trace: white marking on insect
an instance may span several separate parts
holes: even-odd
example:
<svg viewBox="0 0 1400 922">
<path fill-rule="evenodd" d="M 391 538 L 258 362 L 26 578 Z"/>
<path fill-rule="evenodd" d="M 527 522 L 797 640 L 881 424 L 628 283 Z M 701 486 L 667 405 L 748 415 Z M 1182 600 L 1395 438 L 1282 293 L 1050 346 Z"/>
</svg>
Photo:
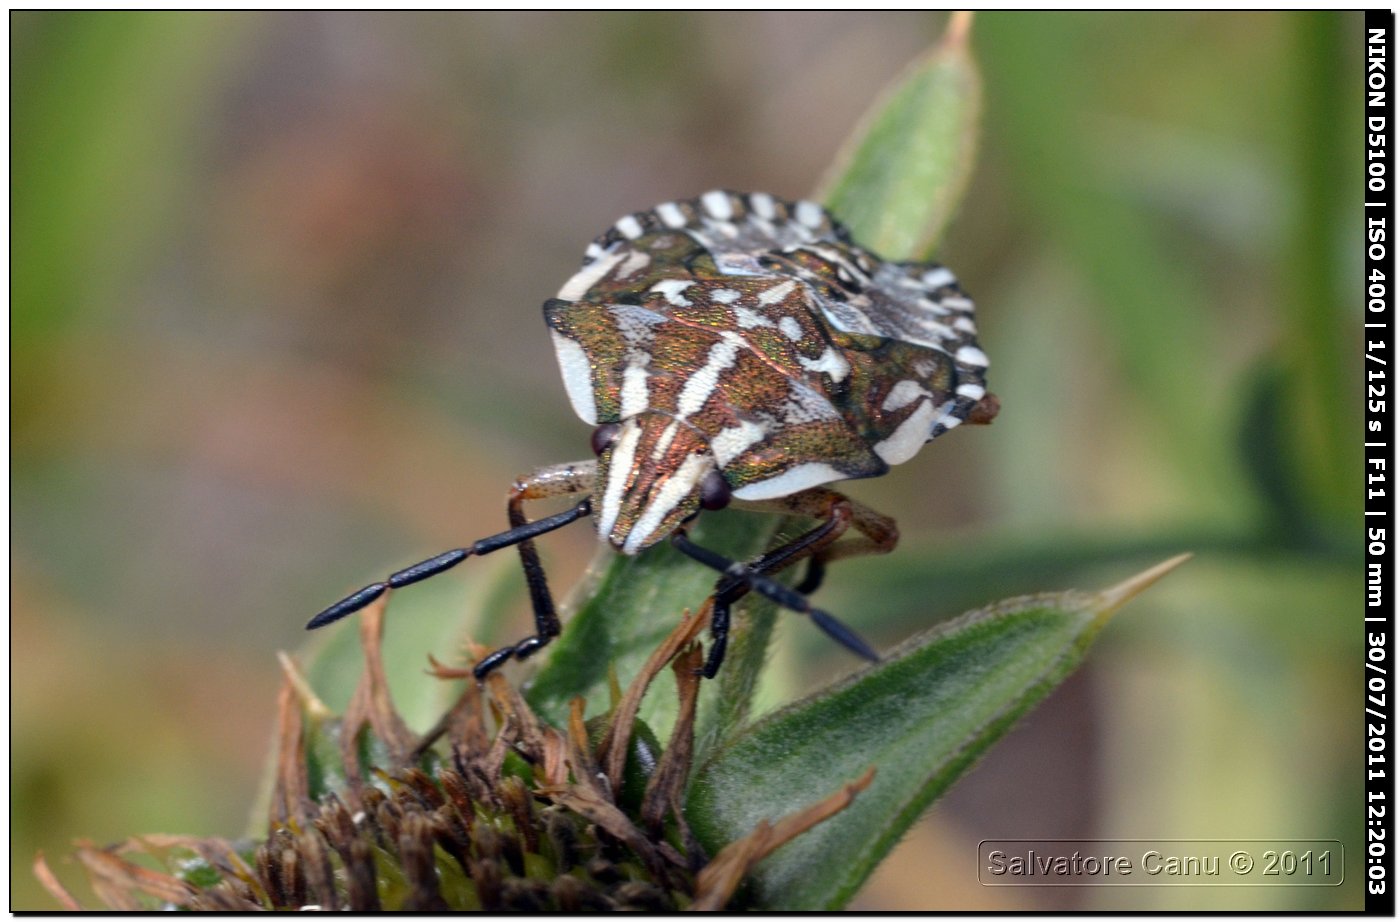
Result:
<svg viewBox="0 0 1400 922">
<path fill-rule="evenodd" d="M 985 367 L 990 363 L 984 352 L 975 346 L 965 345 L 958 349 L 955 357 L 958 361 L 967 364 Z"/>
<path fill-rule="evenodd" d="M 624 554 L 636 554 L 643 544 L 660 525 L 667 515 L 689 494 L 693 491 L 700 481 L 713 467 L 713 459 L 707 454 L 693 454 L 688 456 L 678 469 L 667 478 L 648 504 L 631 529 L 621 549 Z"/>
<path fill-rule="evenodd" d="M 710 215 L 721 221 L 727 221 L 732 217 L 733 213 L 732 205 L 728 197 L 723 191 L 713 190 L 704 194 L 701 198 L 702 205 Z"/>
<path fill-rule="evenodd" d="M 892 465 L 902 463 L 913 457 L 931 436 L 933 424 L 939 413 L 928 399 L 922 401 L 914 411 L 890 436 L 873 446 L 874 452 L 885 461 Z"/>
<path fill-rule="evenodd" d="M 754 445 L 763 440 L 767 434 L 767 429 L 763 426 L 747 420 L 741 420 L 739 425 L 723 429 L 711 439 L 710 446 L 718 465 L 722 468 L 729 464 L 732 460 Z"/>
<path fill-rule="evenodd" d="M 581 344 L 551 329 L 557 360 L 569 399 L 577 415 L 590 425 L 597 425 L 597 412 L 589 359 Z"/>
<path fill-rule="evenodd" d="M 918 327 L 930 334 L 944 340 L 957 339 L 959 338 L 950 327 L 936 321 L 925 318 L 916 318 L 914 322 Z"/>
<path fill-rule="evenodd" d="M 955 330 L 971 334 L 976 334 L 976 328 L 975 323 L 972 318 L 966 315 L 963 315 L 956 318 L 953 322 L 953 326 Z"/>
<path fill-rule="evenodd" d="M 665 225 L 671 228 L 682 228 L 686 223 L 686 217 L 679 207 L 673 202 L 666 202 L 656 207 L 655 211 Z"/>
<path fill-rule="evenodd" d="M 716 267 L 723 275 L 738 276 L 759 276 L 764 275 L 765 271 L 754 256 L 748 253 L 730 252 L 725 252 L 716 256 L 715 261 Z M 731 227 L 734 225 L 725 225 Z"/>
<path fill-rule="evenodd" d="M 778 475 L 734 490 L 732 496 L 737 499 L 751 501 L 776 498 L 791 495 L 821 484 L 847 478 L 846 474 L 824 462 L 809 462 L 790 468 Z"/>
<path fill-rule="evenodd" d="M 857 266 L 848 261 L 844 254 L 829 247 L 812 247 L 811 249 L 829 263 L 837 267 L 837 277 L 844 282 L 852 283 L 858 280 L 865 280 L 865 273 Z"/>
<path fill-rule="evenodd" d="M 816 359 L 810 359 L 804 356 L 797 356 L 801 365 L 809 370 L 827 374 L 831 377 L 832 381 L 838 383 L 844 379 L 850 371 L 850 367 L 847 362 L 835 348 L 829 347 Z"/>
<path fill-rule="evenodd" d="M 613 304 L 608 307 L 617 329 L 628 346 L 635 351 L 640 351 L 651 343 L 655 336 L 655 327 L 667 322 L 667 318 L 662 314 L 639 305 Z"/>
<path fill-rule="evenodd" d="M 813 230 L 817 230 L 822 226 L 823 214 L 821 207 L 809 200 L 802 200 L 795 203 L 794 216 L 799 223 Z"/>
<path fill-rule="evenodd" d="M 818 299 L 816 303 L 826 321 L 838 331 L 864 335 L 885 335 L 884 331 L 878 326 L 866 312 L 856 309 L 850 304 L 828 299 Z"/>
<path fill-rule="evenodd" d="M 598 243 L 594 242 L 589 244 L 585 251 L 586 260 L 591 262 L 599 258 L 604 255 L 606 251 Z"/>
<path fill-rule="evenodd" d="M 963 397 L 973 400 L 980 400 L 986 393 L 985 387 L 978 384 L 968 383 L 959 386 L 956 391 L 957 395 Z"/>
<path fill-rule="evenodd" d="M 628 365 L 623 374 L 620 415 L 624 418 L 632 417 L 647 409 L 649 398 L 647 383 L 649 375 L 645 366 L 635 362 Z"/>
<path fill-rule="evenodd" d="M 787 298 L 797 285 L 796 280 L 789 280 L 765 290 L 758 295 L 758 301 L 760 305 L 767 306 L 781 302 Z"/>
<path fill-rule="evenodd" d="M 919 298 L 917 303 L 921 308 L 941 316 L 946 315 L 951 311 L 941 302 L 928 298 Z"/>
<path fill-rule="evenodd" d="M 685 419 L 699 411 L 716 387 L 721 373 L 733 365 L 740 349 L 746 346 L 742 338 L 729 331 L 722 331 L 722 340 L 711 347 L 706 363 L 688 378 L 677 399 L 676 406 L 678 418 Z"/>
<path fill-rule="evenodd" d="M 722 304 L 730 304 L 736 301 L 741 297 L 741 293 L 735 290 L 725 288 L 713 291 L 710 296 L 712 301 Z"/>
<path fill-rule="evenodd" d="M 940 303 L 948 309 L 969 313 L 974 310 L 974 305 L 971 300 L 963 297 L 953 296 L 941 298 Z"/>
<path fill-rule="evenodd" d="M 648 291 L 662 294 L 667 302 L 673 305 L 682 307 L 691 306 L 692 302 L 682 296 L 681 292 L 695 284 L 693 281 L 677 279 L 668 279 L 655 283 Z"/>
<path fill-rule="evenodd" d="M 772 321 L 762 314 L 742 306 L 738 306 L 733 309 L 736 321 L 741 328 L 746 329 L 761 327 L 773 327 Z"/>
<path fill-rule="evenodd" d="M 771 195 L 764 193 L 755 193 L 750 196 L 750 204 L 756 214 L 765 220 L 772 221 L 776 215 L 775 202 Z"/>
<path fill-rule="evenodd" d="M 881 406 L 882 411 L 889 412 L 899 410 L 919 399 L 932 397 L 931 392 L 914 380 L 901 380 L 890 390 Z"/>
<path fill-rule="evenodd" d="M 922 282 L 930 288 L 937 288 L 956 283 L 956 278 L 951 271 L 944 267 L 939 267 L 923 273 Z"/>
<path fill-rule="evenodd" d="M 629 215 L 620 219 L 616 222 L 615 226 L 619 232 L 629 239 L 635 239 L 643 234 L 643 227 L 634 215 Z"/>
<path fill-rule="evenodd" d="M 613 449 L 608 469 L 608 476 L 603 496 L 601 513 L 598 520 L 598 532 L 605 541 L 610 534 L 620 511 L 622 494 L 631 475 L 637 446 L 641 435 L 641 425 L 634 419 L 628 419 L 624 423 Z"/>
<path fill-rule="evenodd" d="M 949 415 L 938 424 L 942 426 L 942 431 L 947 431 L 955 428 L 962 423 L 962 419 L 955 416 Z"/>
<path fill-rule="evenodd" d="M 626 257 L 624 251 L 607 255 L 586 266 L 569 279 L 559 291 L 556 297 L 568 301 L 576 301 Z"/>
<path fill-rule="evenodd" d="M 831 419 L 839 419 L 840 415 L 827 398 L 803 381 L 794 379 L 789 381 L 789 400 L 780 408 L 784 422 L 794 425 Z"/>
<path fill-rule="evenodd" d="M 619 280 L 627 278 L 649 265 L 651 261 L 651 256 L 642 251 L 633 251 L 620 266 L 615 274 Z"/>
<path fill-rule="evenodd" d="M 795 342 L 801 340 L 804 335 L 804 331 L 800 322 L 795 318 L 789 315 L 785 315 L 781 319 L 778 324 L 780 330 L 788 339 Z"/>
<path fill-rule="evenodd" d="M 680 420 L 673 420 L 671 423 L 658 439 L 652 453 L 653 460 L 658 460 L 662 458 L 677 434 L 680 424 Z"/>
</svg>

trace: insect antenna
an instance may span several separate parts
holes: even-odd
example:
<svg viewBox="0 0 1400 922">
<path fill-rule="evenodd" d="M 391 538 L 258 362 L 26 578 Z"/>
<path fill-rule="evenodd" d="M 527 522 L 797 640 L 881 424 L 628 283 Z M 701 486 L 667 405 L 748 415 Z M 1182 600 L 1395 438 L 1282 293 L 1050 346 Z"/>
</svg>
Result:
<svg viewBox="0 0 1400 922">
<path fill-rule="evenodd" d="M 750 588 L 787 609 L 808 615 L 817 627 L 834 640 L 852 652 L 870 661 L 879 662 L 879 655 L 850 628 L 828 613 L 811 605 L 806 596 L 776 581 L 755 572 L 743 563 L 732 560 L 714 551 L 695 544 L 680 530 L 671 535 L 671 543 L 683 554 L 727 576 L 747 583 Z"/>
<path fill-rule="evenodd" d="M 516 545 L 567 525 L 591 514 L 591 501 L 586 499 L 570 509 L 479 540 L 468 547 L 447 551 L 391 574 L 386 580 L 371 584 L 323 610 L 310 620 L 306 626 L 308 630 L 319 628 L 339 620 L 369 605 L 391 588 L 401 588 L 446 571 L 472 556 L 480 556 L 505 547 Z"/>
</svg>

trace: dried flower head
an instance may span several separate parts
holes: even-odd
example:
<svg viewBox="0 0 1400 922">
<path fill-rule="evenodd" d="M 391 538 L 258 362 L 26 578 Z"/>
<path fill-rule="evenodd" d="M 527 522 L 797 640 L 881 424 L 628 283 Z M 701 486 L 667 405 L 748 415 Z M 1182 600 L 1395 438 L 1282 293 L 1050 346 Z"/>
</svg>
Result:
<svg viewBox="0 0 1400 922">
<path fill-rule="evenodd" d="M 567 727 L 546 724 L 499 673 L 478 685 L 468 671 L 433 663 L 433 673 L 443 680 L 466 680 L 458 701 L 421 738 L 412 732 L 392 705 L 380 652 L 384 605 L 366 611 L 360 629 L 366 668 L 345 715 L 336 717 L 314 694 L 289 657 L 282 657 L 285 679 L 279 702 L 277 771 L 265 838 L 259 842 L 158 835 L 140 836 L 108 848 L 81 841 L 75 853 L 99 902 L 113 909 L 252 910 L 639 910 L 716 909 L 730 905 L 749 868 L 779 846 L 847 805 L 873 778 L 873 770 L 812 807 L 774 823 L 764 822 L 710 859 L 688 828 L 681 805 L 690 771 L 701 653 L 694 639 L 709 613 L 683 619 L 607 716 L 585 723 L 582 699 L 574 700 Z M 680 698 L 680 715 L 668 746 L 648 775 L 641 798 L 625 797 L 638 706 L 653 681 L 670 663 Z M 39 855 L 35 873 L 64 908 L 81 909 Z"/>
</svg>

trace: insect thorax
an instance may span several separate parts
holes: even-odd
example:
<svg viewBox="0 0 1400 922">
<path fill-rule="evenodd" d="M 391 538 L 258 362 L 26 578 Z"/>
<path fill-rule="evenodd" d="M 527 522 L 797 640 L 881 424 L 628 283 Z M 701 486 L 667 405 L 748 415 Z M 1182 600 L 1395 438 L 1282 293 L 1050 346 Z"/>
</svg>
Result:
<svg viewBox="0 0 1400 922">
<path fill-rule="evenodd" d="M 698 483 L 717 469 L 737 499 L 757 500 L 789 495 L 830 481 L 879 475 L 914 455 L 925 442 L 962 422 L 984 394 L 985 357 L 977 346 L 972 301 L 963 294 L 951 272 L 939 265 L 885 262 L 856 245 L 822 208 L 809 202 L 787 203 L 766 195 L 712 192 L 691 201 L 668 203 L 625 217 L 589 246 L 583 267 L 544 308 L 574 410 L 589 424 L 621 423 L 614 442 L 601 458 L 596 510 L 601 536 L 630 553 L 661 539 L 697 507 Z"/>
</svg>

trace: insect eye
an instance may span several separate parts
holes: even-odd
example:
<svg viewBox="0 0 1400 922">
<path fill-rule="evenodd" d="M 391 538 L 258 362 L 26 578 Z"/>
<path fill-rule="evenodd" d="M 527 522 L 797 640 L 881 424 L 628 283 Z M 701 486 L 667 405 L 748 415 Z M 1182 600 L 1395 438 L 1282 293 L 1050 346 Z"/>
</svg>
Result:
<svg viewBox="0 0 1400 922">
<path fill-rule="evenodd" d="M 618 437 L 621 427 L 618 423 L 609 423 L 600 426 L 595 429 L 591 437 L 591 446 L 595 455 L 601 455 Z"/>
<path fill-rule="evenodd" d="M 712 470 L 707 474 L 700 487 L 700 504 L 703 509 L 714 511 L 725 508 L 731 501 L 731 489 L 719 470 Z"/>
</svg>

